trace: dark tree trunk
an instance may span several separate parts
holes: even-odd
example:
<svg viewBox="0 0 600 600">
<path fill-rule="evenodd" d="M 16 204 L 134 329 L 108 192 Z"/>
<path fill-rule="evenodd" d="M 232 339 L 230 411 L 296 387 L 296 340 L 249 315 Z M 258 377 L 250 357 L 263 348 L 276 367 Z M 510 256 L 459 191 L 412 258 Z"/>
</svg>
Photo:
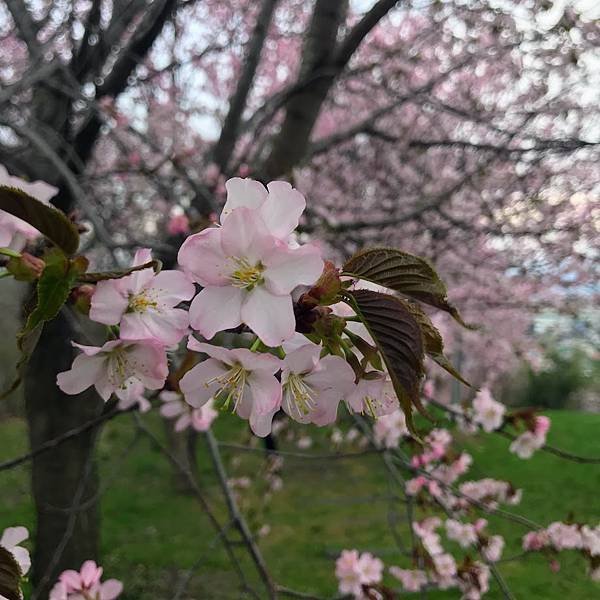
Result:
<svg viewBox="0 0 600 600">
<path fill-rule="evenodd" d="M 32 465 L 32 486 L 37 518 L 32 578 L 36 590 L 32 598 L 45 599 L 60 572 L 68 568 L 78 569 L 85 559 L 98 559 L 99 519 L 98 503 L 93 499 L 98 493 L 98 478 L 94 457 L 95 441 L 98 431 L 92 430 L 77 436 L 34 458 Z M 69 369 L 76 353 L 70 343 L 74 333 L 65 318 L 60 316 L 46 325 L 38 345 L 31 358 L 25 383 L 25 397 L 31 447 L 35 449 L 42 444 L 94 418 L 102 411 L 103 403 L 93 388 L 76 397 L 63 394 L 56 384 L 56 373 Z"/>
</svg>

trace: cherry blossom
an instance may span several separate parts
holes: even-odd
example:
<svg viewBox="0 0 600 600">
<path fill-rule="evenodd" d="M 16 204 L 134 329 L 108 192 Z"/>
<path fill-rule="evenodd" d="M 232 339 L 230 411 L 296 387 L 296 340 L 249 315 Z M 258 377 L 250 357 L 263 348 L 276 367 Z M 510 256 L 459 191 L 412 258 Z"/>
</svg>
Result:
<svg viewBox="0 0 600 600">
<path fill-rule="evenodd" d="M 180 393 L 166 390 L 159 394 L 159 398 L 162 400 L 163 404 L 160 409 L 161 415 L 168 419 L 176 418 L 174 429 L 179 432 L 190 427 L 200 432 L 208 430 L 215 419 L 218 415 L 218 411 L 214 410 L 214 401 L 211 399 L 205 404 L 199 407 L 193 407 L 184 400 Z"/>
<path fill-rule="evenodd" d="M 144 397 L 145 388 L 141 381 L 135 378 L 132 378 L 124 383 L 124 388 L 117 391 L 116 394 L 119 399 L 117 406 L 120 410 L 128 410 L 137 405 L 140 412 L 143 413 L 148 412 L 151 408 L 151 403 Z"/>
<path fill-rule="evenodd" d="M 184 235 L 190 233 L 190 226 L 188 217 L 184 214 L 178 214 L 176 215 L 172 215 L 169 220 L 167 226 L 167 230 L 170 235 Z"/>
<path fill-rule="evenodd" d="M 376 444 L 386 448 L 396 448 L 402 438 L 410 435 L 406 423 L 404 413 L 398 409 L 396 411 L 387 415 L 379 416 L 376 420 L 373 427 L 373 433 Z"/>
<path fill-rule="evenodd" d="M 549 544 L 549 538 L 547 533 L 543 530 L 539 531 L 533 531 L 529 532 L 523 537 L 522 544 L 524 550 L 530 551 L 534 551 L 539 550 L 545 547 Z"/>
<path fill-rule="evenodd" d="M 559 522 L 554 522 L 547 527 L 546 532 L 550 542 L 557 550 L 574 549 L 581 548 L 583 545 L 583 541 L 581 533 L 578 526 L 574 524 L 571 525 Z"/>
<path fill-rule="evenodd" d="M 258 211 L 241 206 L 232 211 L 221 228 L 210 228 L 189 237 L 179 250 L 178 262 L 190 276 L 204 287 L 190 305 L 190 324 L 209 340 L 219 331 L 234 328 L 244 323 L 250 327 L 267 346 L 277 346 L 294 335 L 295 323 L 291 293 L 299 285 L 311 285 L 317 280 L 323 269 L 323 262 L 316 247 L 309 245 L 292 248 L 270 233 Z"/>
<path fill-rule="evenodd" d="M 389 567 L 389 573 L 394 577 L 400 581 L 405 591 L 410 592 L 417 592 L 427 585 L 427 576 L 425 572 L 421 570 L 414 570 L 402 569 L 396 566 Z"/>
<path fill-rule="evenodd" d="M 433 563 L 437 574 L 443 579 L 449 579 L 455 576 L 457 572 L 457 567 L 455 559 L 449 553 L 444 553 L 440 554 L 436 554 L 433 558 Z"/>
<path fill-rule="evenodd" d="M 482 388 L 477 394 L 473 402 L 474 415 L 473 420 L 480 425 L 484 431 L 489 432 L 494 431 L 502 426 L 505 410 L 504 405 L 494 400 L 488 388 Z"/>
<path fill-rule="evenodd" d="M 31 560 L 29 551 L 20 544 L 29 538 L 28 530 L 22 526 L 17 526 L 5 529 L 0 537 L 0 546 L 12 554 L 20 569 L 22 577 L 27 574 L 31 566 Z"/>
<path fill-rule="evenodd" d="M 111 279 L 99 282 L 91 299 L 90 319 L 108 325 L 120 325 L 120 338 L 129 340 L 153 339 L 167 345 L 177 344 L 187 331 L 189 323 L 187 311 L 176 307 L 180 303 L 191 299 L 195 293 L 195 286 L 183 272 L 172 270 L 162 271 L 155 275 L 153 268 L 146 268 L 119 279 Z M 132 267 L 140 266 L 152 261 L 151 250 L 141 249 L 136 252 Z"/>
<path fill-rule="evenodd" d="M 488 562 L 496 562 L 501 559 L 502 554 L 505 544 L 504 538 L 499 535 L 493 535 L 488 538 L 486 543 L 482 547 L 482 552 Z"/>
<path fill-rule="evenodd" d="M 52 589 L 50 593 L 49 600 L 114 600 L 119 597 L 123 589 L 122 583 L 114 578 L 101 583 L 101 579 L 103 571 L 102 567 L 97 566 L 94 561 L 89 560 L 83 563 L 80 572 L 73 570 L 66 570 L 59 576 L 59 580 Z"/>
<path fill-rule="evenodd" d="M 354 389 L 354 372 L 345 360 L 337 356 L 330 355 L 320 358 L 322 347 L 315 344 L 307 344 L 286 355 L 283 361 L 281 381 L 283 389 L 282 402 L 282 408 L 293 419 L 302 423 L 313 423 L 319 425 L 325 425 L 335 422 L 339 403 Z"/>
<path fill-rule="evenodd" d="M 168 372 L 167 359 L 164 347 L 154 342 L 142 341 L 110 340 L 101 347 L 86 346 L 72 342 L 74 346 L 82 350 L 81 354 L 76 357 L 70 370 L 57 374 L 57 383 L 60 389 L 67 394 L 78 394 L 93 385 L 101 397 L 107 402 L 113 392 L 121 399 L 128 398 L 130 394 L 130 388 L 140 383 L 144 388 L 154 390 L 163 388 Z"/>
<path fill-rule="evenodd" d="M 399 403 L 390 379 L 384 373 L 380 373 L 369 379 L 361 379 L 356 386 L 354 390 L 347 398 L 347 404 L 354 412 L 367 414 L 374 418 L 393 413 L 399 409 Z"/>
<path fill-rule="evenodd" d="M 510 451 L 517 455 L 520 459 L 528 459 L 532 457 L 535 451 L 541 448 L 545 443 L 545 438 L 530 431 L 526 431 L 519 436 L 510 444 Z"/>
<path fill-rule="evenodd" d="M 210 358 L 201 362 L 185 374 L 180 382 L 180 388 L 189 404 L 194 407 L 202 407 L 212 398 L 223 407 L 237 413 L 241 417 L 249 420 L 253 432 L 260 437 L 266 436 L 271 430 L 273 415 L 280 408 L 282 395 L 281 385 L 274 375 L 281 368 L 281 360 L 271 355 L 253 352 L 244 348 L 240 348 L 231 350 L 200 342 L 190 337 L 188 344 L 189 349 L 207 354 Z"/>
<path fill-rule="evenodd" d="M 0 247 L 9 247 L 14 250 L 19 251 L 24 247 L 27 240 L 34 239 L 40 235 L 39 231 L 24 221 L 0 209 Z M 58 188 L 50 185 L 42 181 L 36 181 L 31 183 L 10 175 L 5 167 L 0 164 L 0 185 L 12 187 L 22 190 L 31 196 L 43 203 L 48 204 L 51 198 L 58 193 Z"/>
<path fill-rule="evenodd" d="M 358 550 L 343 550 L 336 562 L 335 574 L 338 580 L 338 588 L 341 594 L 351 594 L 357 599 L 364 599 L 363 586 L 379 583 L 382 579 L 382 574 L 384 566 L 381 560 L 368 553 L 359 554 Z"/>
<path fill-rule="evenodd" d="M 455 541 L 463 548 L 467 548 L 473 545 L 477 542 L 477 532 L 473 524 L 466 524 L 454 519 L 447 519 L 445 523 L 446 534 L 449 539 Z"/>
</svg>

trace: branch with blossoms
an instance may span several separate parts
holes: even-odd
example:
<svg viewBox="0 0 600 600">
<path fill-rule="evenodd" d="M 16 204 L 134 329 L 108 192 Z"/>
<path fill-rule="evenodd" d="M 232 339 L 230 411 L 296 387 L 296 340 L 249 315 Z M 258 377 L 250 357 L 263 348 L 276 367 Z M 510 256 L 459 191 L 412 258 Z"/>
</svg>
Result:
<svg viewBox="0 0 600 600">
<path fill-rule="evenodd" d="M 18 341 L 24 366 L 45 324 L 68 304 L 105 328 L 106 340 L 99 347 L 72 343 L 81 350 L 70 369 L 57 375 L 57 384 L 66 394 L 78 394 L 93 386 L 101 397 L 115 407 L 91 422 L 89 429 L 122 412 L 151 410 L 148 391 L 160 397 L 163 417 L 176 419 L 175 428 L 205 432 L 231 521 L 224 527 L 216 518 L 191 474 L 137 418 L 137 426 L 187 478 L 239 571 L 241 586 L 251 592 L 225 532 L 231 526 L 239 532 L 270 597 L 287 589 L 275 584 L 236 499 L 235 482 L 228 480 L 210 425 L 220 411 L 228 411 L 247 421 L 255 436 L 265 437 L 273 432 L 275 415 L 282 413 L 302 425 L 333 425 L 344 406 L 384 462 L 393 485 L 404 498 L 413 549 L 399 552 L 412 563 L 387 569 L 404 591 L 457 588 L 465 598 L 478 598 L 487 592 L 493 576 L 507 598 L 512 597 L 496 566 L 502 555 L 505 539 L 487 530 L 488 522 L 474 511 L 495 514 L 527 526 L 524 550 L 551 553 L 566 549 L 580 549 L 596 574 L 599 530 L 583 524 L 553 524 L 546 529 L 499 506 L 519 504 L 521 492 L 509 483 L 493 479 L 458 482 L 470 469 L 472 457 L 454 449 L 449 431 L 436 427 L 424 435 L 418 433 L 413 418 L 414 409 L 431 418 L 422 400 L 426 356 L 464 384 L 469 385 L 446 357 L 442 337 L 421 304 L 441 309 L 465 326 L 456 308 L 447 299 L 446 288 L 429 262 L 395 248 L 378 247 L 361 250 L 339 267 L 324 260 L 316 243 L 303 243 L 295 231 L 306 205 L 303 196 L 286 182 L 272 182 L 266 187 L 250 179 L 232 178 L 226 183 L 227 199 L 218 223 L 186 238 L 178 252 L 178 270 L 164 270 L 148 248 L 138 249 L 128 270 L 91 272 L 86 257 L 78 255 L 79 227 L 47 202 L 52 193 L 12 179 L 0 188 L 0 233 L 3 237 L 4 276 L 35 283 L 37 293 Z M 525 428 L 510 448 L 523 459 L 544 445 L 550 421 L 527 411 L 505 416 L 505 409 L 485 390 L 479 391 L 471 408 L 454 415 L 467 427 L 500 432 L 506 423 Z M 397 591 L 382 584 L 384 564 L 370 553 L 343 552 L 336 566 L 340 592 L 357 598 L 396 597 Z M 54 599 L 113 600 L 121 591 L 120 583 L 100 583 L 101 569 L 88 561 L 79 572 L 63 572 L 53 591 Z M 35 255 L 25 251 L 24 233 L 34 236 L 29 227 L 46 237 Z M 10 592 L 17 599 L 23 568 L 6 559 L 14 580 Z M 458 559 L 443 546 L 438 530 L 443 528 L 448 540 L 466 552 Z M 282 484 L 274 469 L 268 471 L 270 491 Z M 88 429 L 86 424 L 61 438 L 65 440 Z M 7 468 L 30 458 L 38 449 Z"/>
</svg>

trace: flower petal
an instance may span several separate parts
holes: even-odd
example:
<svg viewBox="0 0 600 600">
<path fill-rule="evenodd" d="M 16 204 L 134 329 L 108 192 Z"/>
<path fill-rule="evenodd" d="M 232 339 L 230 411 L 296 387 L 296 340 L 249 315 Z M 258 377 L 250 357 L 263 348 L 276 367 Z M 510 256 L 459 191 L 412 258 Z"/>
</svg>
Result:
<svg viewBox="0 0 600 600">
<path fill-rule="evenodd" d="M 266 372 L 269 374 L 273 374 L 281 368 L 281 360 L 273 355 L 267 353 L 253 352 L 244 348 L 238 348 L 230 351 L 231 358 L 236 362 L 239 362 L 247 371 L 261 370 Z"/>
<path fill-rule="evenodd" d="M 186 402 L 191 406 L 197 408 L 203 405 L 215 395 L 223 385 L 218 382 L 214 379 L 223 375 L 229 371 L 221 362 L 213 358 L 209 358 L 189 370 L 182 378 L 179 383 L 180 389 L 184 395 Z"/>
<path fill-rule="evenodd" d="M 267 197 L 267 191 L 263 185 L 259 182 L 251 179 L 235 177 L 228 180 L 225 184 L 227 192 L 227 199 L 220 217 L 221 224 L 223 224 L 232 211 L 237 208 L 244 207 L 252 209 L 256 209 L 264 202 Z"/>
<path fill-rule="evenodd" d="M 128 298 L 122 294 L 115 280 L 99 281 L 92 296 L 89 317 L 94 321 L 109 325 L 114 325 L 118 324 L 122 316 L 128 308 Z"/>
<path fill-rule="evenodd" d="M 80 354 L 75 359 L 70 370 L 57 374 L 57 384 L 60 389 L 67 394 L 74 395 L 79 394 L 97 382 L 106 368 L 104 356 L 87 356 L 84 354 Z M 108 396 L 103 399 L 108 401 Z"/>
<path fill-rule="evenodd" d="M 291 293 L 293 289 L 299 285 L 313 285 L 322 273 L 324 264 L 319 249 L 309 244 L 293 249 L 281 244 L 262 260 L 265 267 L 264 278 L 266 287 L 273 293 L 279 295 Z"/>
<path fill-rule="evenodd" d="M 227 285 L 229 281 L 226 275 L 230 272 L 229 262 L 222 248 L 221 239 L 221 229 L 213 228 L 207 228 L 201 232 L 188 237 L 182 245 L 178 253 L 178 262 L 191 279 L 204 286 L 218 286 Z"/>
<path fill-rule="evenodd" d="M 291 338 L 295 329 L 295 320 L 292 302 L 290 295 L 280 296 L 274 295 L 262 286 L 258 286 L 248 293 L 241 310 L 241 318 L 267 346 L 277 347 L 285 340 Z"/>
<path fill-rule="evenodd" d="M 322 347 L 316 344 L 310 342 L 294 350 L 287 354 L 284 360 L 285 368 L 295 374 L 302 374 L 311 372 L 315 367 L 319 361 L 319 358 Z M 305 337 L 305 341 L 309 341 Z"/>
<path fill-rule="evenodd" d="M 4 547 L 5 549 L 10 550 L 15 546 L 28 539 L 29 535 L 28 531 L 25 527 L 21 526 L 16 526 L 5 529 L 0 540 L 0 546 Z"/>
<path fill-rule="evenodd" d="M 249 421 L 250 426 L 254 434 L 259 437 L 265 437 L 271 433 L 273 417 L 279 409 L 278 408 L 268 413 L 263 415 L 251 413 Z"/>
<path fill-rule="evenodd" d="M 245 208 L 239 208 L 232 212 L 225 222 L 221 229 L 221 243 L 223 251 L 227 256 L 246 259 L 251 263 L 255 263 L 272 251 L 277 243 L 277 239 L 270 234 L 258 212 Z"/>
<path fill-rule="evenodd" d="M 120 595 L 123 590 L 123 584 L 119 581 L 115 579 L 109 579 L 101 584 L 100 591 L 100 600 L 114 600 Z"/>
<path fill-rule="evenodd" d="M 177 306 L 180 302 L 189 300 L 194 296 L 196 289 L 194 285 L 184 272 L 173 270 L 166 270 L 159 273 L 155 276 L 148 286 L 148 290 L 153 290 L 160 304 L 169 307 Z"/>
<path fill-rule="evenodd" d="M 244 290 L 232 286 L 230 287 L 205 287 L 192 301 L 189 312 L 191 327 L 200 332 L 206 339 L 211 339 L 217 332 L 237 327 L 242 323 L 241 311 L 243 299 L 246 294 Z"/>
<path fill-rule="evenodd" d="M 252 371 L 248 377 L 248 388 L 245 393 L 249 392 L 252 398 L 252 409 L 251 414 L 260 415 L 264 415 L 279 408 L 281 404 L 282 394 L 282 390 L 280 382 L 272 375 L 263 371 Z"/>
<path fill-rule="evenodd" d="M 300 217 L 306 206 L 306 201 L 300 192 L 292 187 L 288 182 L 282 181 L 274 181 L 268 184 L 268 196 L 262 205 L 260 211 L 267 228 L 271 234 L 281 239 L 285 239 L 298 225 Z"/>
</svg>

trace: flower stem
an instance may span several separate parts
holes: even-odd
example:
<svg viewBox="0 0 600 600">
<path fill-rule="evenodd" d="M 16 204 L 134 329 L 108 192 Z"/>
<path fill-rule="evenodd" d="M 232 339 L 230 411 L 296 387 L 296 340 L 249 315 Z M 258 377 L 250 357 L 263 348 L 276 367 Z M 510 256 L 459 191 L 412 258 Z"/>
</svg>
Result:
<svg viewBox="0 0 600 600">
<path fill-rule="evenodd" d="M 0 247 L 0 255 L 4 255 L 13 258 L 21 258 L 22 254 L 18 252 L 6 247 Z"/>
<path fill-rule="evenodd" d="M 256 338 L 251 347 L 250 346 L 250 350 L 253 352 L 256 352 L 259 348 L 261 344 L 261 341 L 259 337 L 256 337 Z"/>
</svg>

